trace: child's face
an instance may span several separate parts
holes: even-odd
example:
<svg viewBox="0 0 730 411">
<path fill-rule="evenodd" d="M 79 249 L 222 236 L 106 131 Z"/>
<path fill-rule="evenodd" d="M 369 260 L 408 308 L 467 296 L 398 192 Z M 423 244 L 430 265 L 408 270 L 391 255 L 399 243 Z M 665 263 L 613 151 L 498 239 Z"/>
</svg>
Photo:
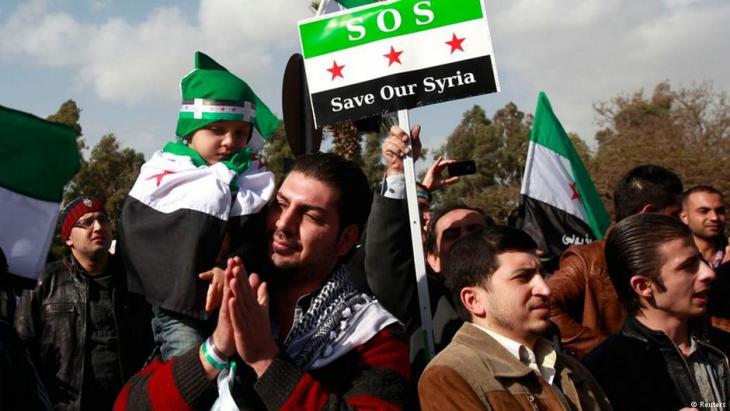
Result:
<svg viewBox="0 0 730 411">
<path fill-rule="evenodd" d="M 238 152 L 245 148 L 250 138 L 252 131 L 252 125 L 250 122 L 238 121 L 218 121 L 195 131 L 190 139 L 189 147 L 195 150 L 210 164 L 214 164 L 228 159 Z"/>
</svg>

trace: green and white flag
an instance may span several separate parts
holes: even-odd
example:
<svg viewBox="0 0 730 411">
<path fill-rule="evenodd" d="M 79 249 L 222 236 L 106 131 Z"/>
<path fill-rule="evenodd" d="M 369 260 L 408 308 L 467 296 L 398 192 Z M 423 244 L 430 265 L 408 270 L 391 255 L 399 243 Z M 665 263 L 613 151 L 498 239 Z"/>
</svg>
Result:
<svg viewBox="0 0 730 411">
<path fill-rule="evenodd" d="M 316 123 L 320 125 L 362 118 L 389 112 L 498 91 L 499 85 L 486 12 L 482 0 L 460 0 L 457 8 L 452 0 L 392 0 L 367 5 L 298 22 L 307 79 Z M 355 4 L 344 0 L 339 3 Z"/>
<path fill-rule="evenodd" d="M 540 248 L 546 252 L 548 259 L 557 257 L 569 246 L 575 244 L 584 244 L 603 237 L 610 223 L 610 218 L 600 197 L 586 169 L 572 143 L 553 111 L 547 96 L 542 91 L 539 96 L 532 128 L 521 192 L 523 199 L 523 220 L 520 228 L 532 235 Z"/>
<path fill-rule="evenodd" d="M 0 245 L 7 258 L 10 273 L 30 279 L 37 279 L 44 266 L 55 229 L 65 185 L 79 169 L 79 160 L 76 142 L 77 134 L 72 128 L 44 120 L 32 115 L 0 106 L 0 228 Z"/>
</svg>

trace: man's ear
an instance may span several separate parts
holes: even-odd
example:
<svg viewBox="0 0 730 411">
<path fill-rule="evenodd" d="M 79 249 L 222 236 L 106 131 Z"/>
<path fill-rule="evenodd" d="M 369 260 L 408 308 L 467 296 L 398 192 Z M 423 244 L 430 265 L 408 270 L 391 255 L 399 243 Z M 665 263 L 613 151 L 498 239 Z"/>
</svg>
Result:
<svg viewBox="0 0 730 411">
<path fill-rule="evenodd" d="M 471 313 L 472 317 L 476 317 L 483 318 L 486 316 L 486 308 L 484 302 L 477 291 L 477 287 L 464 287 L 460 292 L 460 298 L 461 302 L 467 311 Z"/>
<path fill-rule="evenodd" d="M 634 292 L 640 296 L 649 299 L 653 297 L 653 288 L 651 285 L 651 280 L 644 276 L 639 275 L 635 275 L 630 278 L 630 284 Z"/>
<path fill-rule="evenodd" d="M 679 216 L 680 220 L 686 225 L 688 225 L 688 214 L 684 209 L 680 212 Z"/>
<path fill-rule="evenodd" d="M 70 248 L 71 248 L 73 244 L 70 238 L 70 237 L 64 241 L 65 244 Z"/>
<path fill-rule="evenodd" d="M 441 273 L 440 264 L 440 259 L 437 254 L 433 254 L 429 252 L 430 253 L 427 253 L 426 259 L 433 272 L 437 273 Z"/>
<path fill-rule="evenodd" d="M 338 258 L 347 254 L 357 243 L 359 239 L 358 227 L 354 224 L 350 224 L 342 230 L 339 237 L 337 245 L 336 244 Z"/>
</svg>

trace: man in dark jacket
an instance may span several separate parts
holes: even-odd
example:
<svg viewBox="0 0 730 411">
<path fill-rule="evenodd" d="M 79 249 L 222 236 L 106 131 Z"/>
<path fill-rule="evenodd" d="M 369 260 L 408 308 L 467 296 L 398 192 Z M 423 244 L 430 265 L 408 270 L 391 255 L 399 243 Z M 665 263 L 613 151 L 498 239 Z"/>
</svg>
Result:
<svg viewBox="0 0 730 411">
<path fill-rule="evenodd" d="M 622 311 L 615 291 L 607 275 L 604 251 L 604 239 L 588 244 L 571 246 L 561 255 L 559 269 L 546 280 L 552 291 L 551 298 L 551 319 L 559 326 L 564 350 L 578 358 L 582 358 L 609 336 L 621 328 L 625 315 Z M 639 213 L 656 213 L 677 216 L 680 210 L 680 201 L 683 185 L 678 176 L 669 170 L 655 165 L 641 165 L 631 170 L 619 180 L 614 190 L 614 209 L 617 222 L 629 216 Z"/>
<path fill-rule="evenodd" d="M 725 408 L 730 392 L 730 371 L 725 354 L 706 341 L 693 323 L 700 319 L 707 310 L 709 292 L 716 273 L 704 262 L 693 240 L 691 231 L 677 219 L 655 214 L 639 214 L 627 218 L 618 223 L 607 239 L 605 252 L 608 273 L 622 304 L 629 316 L 621 330 L 607 339 L 585 358 L 585 364 L 603 387 L 615 409 L 626 410 L 678 410 L 685 407 L 715 410 Z"/>
<path fill-rule="evenodd" d="M 387 166 L 384 186 L 380 194 L 375 194 L 367 227 L 365 243 L 365 269 L 368 287 L 384 307 L 405 324 L 410 339 L 412 371 L 416 379 L 428 363 L 421 325 L 411 237 L 405 193 L 405 179 L 402 158 L 409 152 L 404 131 L 395 125 L 389 137 L 383 142 L 381 150 Z M 431 214 L 427 208 L 421 212 L 421 221 L 430 218 L 426 232 L 425 254 L 430 271 L 427 276 L 433 327 L 435 350 L 439 351 L 447 345 L 464 321 L 459 316 L 441 275 L 441 262 L 453 243 L 459 238 L 474 231 L 480 230 L 493 222 L 481 210 L 461 204 L 450 204 L 439 208 Z M 441 172 L 452 160 L 438 159 L 427 172 L 422 189 L 431 192 L 443 185 L 455 182 L 458 177 L 441 178 Z M 418 158 L 420 126 L 411 130 L 414 157 Z M 422 202 L 419 197 L 419 210 Z"/>
<path fill-rule="evenodd" d="M 23 292 L 16 314 L 15 327 L 35 362 L 55 408 L 63 410 L 111 409 L 116 396 L 126 380 L 143 365 L 152 348 L 151 330 L 144 301 L 126 292 L 125 280 L 118 260 L 108 252 L 112 237 L 110 221 L 101 202 L 96 199 L 81 197 L 68 204 L 62 214 L 61 237 L 71 252 L 68 257 L 48 265 L 40 277 L 36 289 Z"/>
</svg>

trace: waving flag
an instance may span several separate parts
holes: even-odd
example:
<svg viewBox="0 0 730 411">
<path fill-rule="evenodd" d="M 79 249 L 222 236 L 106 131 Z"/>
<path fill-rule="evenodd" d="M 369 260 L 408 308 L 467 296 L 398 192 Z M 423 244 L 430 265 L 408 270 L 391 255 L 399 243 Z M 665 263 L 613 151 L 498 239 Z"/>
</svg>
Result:
<svg viewBox="0 0 730 411">
<path fill-rule="evenodd" d="M 521 228 L 531 234 L 548 258 L 558 257 L 569 245 L 590 243 L 595 239 L 601 239 L 610 223 L 610 219 L 583 163 L 555 114 L 545 93 L 540 92 L 529 144 L 528 155 L 521 190 L 523 198 Z"/>
<path fill-rule="evenodd" d="M 79 169 L 79 158 L 76 142 L 77 134 L 72 128 L 44 120 L 35 116 L 0 106 L 0 246 L 7 257 L 9 272 L 18 276 L 33 280 L 37 279 L 44 266 L 55 229 L 65 185 Z"/>
</svg>

